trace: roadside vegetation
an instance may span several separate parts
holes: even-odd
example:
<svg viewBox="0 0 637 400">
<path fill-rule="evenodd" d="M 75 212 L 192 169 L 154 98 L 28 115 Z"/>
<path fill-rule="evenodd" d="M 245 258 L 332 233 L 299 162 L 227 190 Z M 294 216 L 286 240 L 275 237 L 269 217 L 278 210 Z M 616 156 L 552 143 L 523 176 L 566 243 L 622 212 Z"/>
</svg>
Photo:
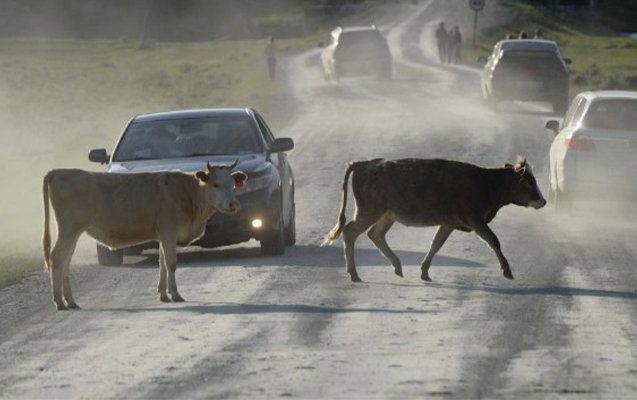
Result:
<svg viewBox="0 0 637 400">
<path fill-rule="evenodd" d="M 615 89 L 624 90 L 637 90 L 637 39 L 631 38 L 621 33 L 631 24 L 627 20 L 630 16 L 621 14 L 611 9 L 601 8 L 596 15 L 585 9 L 580 11 L 571 10 L 567 12 L 510 0 L 504 0 L 502 3 L 517 10 L 517 17 L 512 23 L 501 26 L 486 33 L 476 44 L 475 49 L 468 43 L 463 62 L 474 65 L 478 55 L 489 56 L 495 43 L 510 34 L 517 36 L 520 31 L 525 31 L 532 38 L 537 27 L 542 29 L 545 38 L 556 41 L 560 47 L 564 57 L 570 58 L 572 62 L 569 66 L 571 73 L 571 96 L 585 90 Z"/>
</svg>

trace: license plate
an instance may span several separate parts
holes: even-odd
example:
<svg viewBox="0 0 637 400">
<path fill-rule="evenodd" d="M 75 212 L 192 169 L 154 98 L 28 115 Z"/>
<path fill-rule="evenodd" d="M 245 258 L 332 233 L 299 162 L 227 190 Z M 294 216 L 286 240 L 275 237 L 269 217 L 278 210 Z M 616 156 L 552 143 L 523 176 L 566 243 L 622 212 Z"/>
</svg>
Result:
<svg viewBox="0 0 637 400">
<path fill-rule="evenodd" d="M 516 86 L 523 88 L 542 88 L 544 85 L 542 81 L 518 81 Z"/>
</svg>

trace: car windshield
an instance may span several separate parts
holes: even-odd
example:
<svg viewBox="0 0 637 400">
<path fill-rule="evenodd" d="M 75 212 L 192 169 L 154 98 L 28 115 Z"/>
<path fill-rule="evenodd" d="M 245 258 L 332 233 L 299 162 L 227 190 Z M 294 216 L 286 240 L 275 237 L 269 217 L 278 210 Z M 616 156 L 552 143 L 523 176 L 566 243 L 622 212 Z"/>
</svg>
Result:
<svg viewBox="0 0 637 400">
<path fill-rule="evenodd" d="M 354 57 L 384 57 L 387 53 L 387 45 L 383 36 L 377 30 L 369 30 L 365 31 L 359 31 L 345 32 L 340 35 L 337 52 L 343 55 Z"/>
<path fill-rule="evenodd" d="M 208 155 L 229 155 L 257 153 L 262 151 L 263 145 L 255 126 L 251 119 L 246 116 L 239 117 L 223 117 L 150 121 L 144 122 L 134 122 L 129 125 L 113 155 L 113 161 L 130 161 L 135 160 L 192 157 Z"/>
<path fill-rule="evenodd" d="M 583 125 L 590 128 L 609 130 L 616 130 L 633 131 L 637 132 L 637 100 L 623 99 L 609 99 L 607 100 L 599 100 L 592 103 L 591 104 L 583 122 Z"/>
<path fill-rule="evenodd" d="M 503 54 L 502 58 L 498 61 L 498 68 L 500 68 L 504 71 L 516 72 L 520 72 L 524 71 L 542 76 L 546 75 L 550 76 L 558 71 L 564 71 L 564 68 L 559 59 L 555 53 L 539 52 L 508 52 Z"/>
</svg>

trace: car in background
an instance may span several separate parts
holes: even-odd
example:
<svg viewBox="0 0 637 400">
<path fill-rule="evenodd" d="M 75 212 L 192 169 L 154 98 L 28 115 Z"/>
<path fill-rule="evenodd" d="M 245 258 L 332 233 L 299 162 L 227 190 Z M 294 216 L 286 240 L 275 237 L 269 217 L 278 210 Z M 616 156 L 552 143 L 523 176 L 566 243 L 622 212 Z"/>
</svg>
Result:
<svg viewBox="0 0 637 400">
<path fill-rule="evenodd" d="M 386 39 L 375 26 L 339 27 L 332 30 L 327 44 L 319 43 L 319 47 L 323 47 L 320 57 L 325 80 L 337 82 L 343 76 L 373 76 L 382 80 L 389 80 L 392 76 L 392 56 Z"/>
<path fill-rule="evenodd" d="M 296 242 L 295 219 L 294 184 L 293 172 L 285 152 L 293 149 L 294 145 L 292 138 L 275 138 L 262 116 L 255 110 L 248 108 L 227 108 L 223 109 L 193 109 L 138 115 L 129 121 L 119 138 L 111 155 L 104 149 L 92 149 L 89 154 L 89 160 L 107 165 L 107 173 L 135 173 L 174 170 L 192 172 L 204 169 L 207 163 L 216 164 L 231 164 L 237 160 L 236 169 L 245 172 L 248 178 L 243 187 L 235 188 L 235 194 L 241 205 L 240 212 L 230 215 L 216 212 L 208 221 L 205 234 L 193 244 L 206 248 L 235 244 L 254 239 L 259 240 L 262 255 L 281 255 L 286 247 Z M 143 249 L 157 247 L 157 242 L 150 242 L 124 250 L 111 250 L 97 243 L 98 262 L 103 265 L 120 265 L 124 254 L 140 254 Z"/>
<path fill-rule="evenodd" d="M 570 207 L 576 199 L 584 197 L 600 198 L 612 200 L 626 198 L 637 200 L 637 184 L 635 178 L 637 167 L 637 92 L 625 91 L 588 91 L 579 94 L 573 99 L 561 126 L 558 120 L 550 120 L 546 122 L 546 128 L 554 132 L 555 136 L 550 148 L 549 161 L 549 202 L 553 202 L 558 210 Z"/>
<path fill-rule="evenodd" d="M 494 47 L 493 51 L 486 61 L 481 73 L 481 85 L 483 101 L 494 107 L 501 101 L 537 101 L 548 102 L 552 104 L 554 112 L 563 115 L 569 105 L 569 94 L 570 86 L 568 65 L 571 61 L 562 57 L 559 47 L 554 41 L 535 39 L 510 39 L 499 41 Z"/>
</svg>

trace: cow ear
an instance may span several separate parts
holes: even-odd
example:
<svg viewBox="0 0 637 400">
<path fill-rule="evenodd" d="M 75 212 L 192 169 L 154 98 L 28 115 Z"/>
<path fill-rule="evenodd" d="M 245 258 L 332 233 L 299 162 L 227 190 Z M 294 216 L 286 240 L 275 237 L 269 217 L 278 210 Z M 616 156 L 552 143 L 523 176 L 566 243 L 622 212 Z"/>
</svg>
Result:
<svg viewBox="0 0 637 400">
<path fill-rule="evenodd" d="M 245 181 L 249 178 L 246 174 L 241 171 L 237 171 L 232 173 L 232 177 L 233 177 L 235 183 L 234 187 L 236 188 L 240 188 L 244 187 Z"/>
<path fill-rule="evenodd" d="M 196 177 L 202 182 L 207 183 L 210 179 L 210 175 L 203 171 L 200 171 L 196 172 Z"/>
</svg>

